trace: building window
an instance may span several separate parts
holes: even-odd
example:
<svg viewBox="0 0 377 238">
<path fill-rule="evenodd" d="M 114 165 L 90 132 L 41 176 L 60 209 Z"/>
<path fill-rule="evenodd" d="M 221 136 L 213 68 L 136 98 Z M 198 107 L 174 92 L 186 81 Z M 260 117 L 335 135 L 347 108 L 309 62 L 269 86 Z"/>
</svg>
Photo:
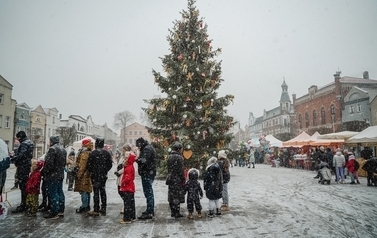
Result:
<svg viewBox="0 0 377 238">
<path fill-rule="evenodd" d="M 335 106 L 332 104 L 330 108 L 331 115 L 335 115 Z"/>
<path fill-rule="evenodd" d="M 41 118 L 40 120 L 40 117 L 37 117 L 36 120 L 36 122 L 40 122 Z"/>
<path fill-rule="evenodd" d="M 133 142 L 133 140 L 131 139 L 129 139 L 129 143 L 132 144 Z"/>
<path fill-rule="evenodd" d="M 326 124 L 326 118 L 325 109 L 323 106 L 321 109 L 321 122 L 322 124 Z"/>
<path fill-rule="evenodd" d="M 53 124 L 55 124 L 55 117 L 51 118 L 53 119 Z"/>
<path fill-rule="evenodd" d="M 5 124 L 5 128 L 10 128 L 10 120 L 11 120 L 10 116 L 6 116 Z"/>
<path fill-rule="evenodd" d="M 302 129 L 302 116 L 303 115 L 299 114 L 299 128 Z"/>
<path fill-rule="evenodd" d="M 0 94 L 0 104 L 3 104 L 4 102 L 4 95 L 2 94 Z"/>
<path fill-rule="evenodd" d="M 305 121 L 306 125 L 306 128 L 310 127 L 309 126 L 309 115 L 306 111 L 305 116 L 306 123 Z"/>
<path fill-rule="evenodd" d="M 313 110 L 313 126 L 317 126 L 317 115 L 316 110 Z"/>
<path fill-rule="evenodd" d="M 2 115 L 0 115 L 0 129 L 2 126 Z"/>
<path fill-rule="evenodd" d="M 362 111 L 362 107 L 361 104 L 358 104 L 357 107 L 357 112 L 361 112 Z"/>
<path fill-rule="evenodd" d="M 134 131 L 134 135 L 137 135 L 137 131 Z"/>
<path fill-rule="evenodd" d="M 139 131 L 139 135 L 142 135 L 142 131 Z"/>
<path fill-rule="evenodd" d="M 350 112 L 351 114 L 355 112 L 354 107 L 355 106 L 350 106 L 349 110 L 349 114 Z"/>
<path fill-rule="evenodd" d="M 22 118 L 20 119 L 25 119 L 25 115 L 23 111 L 20 117 Z"/>
</svg>

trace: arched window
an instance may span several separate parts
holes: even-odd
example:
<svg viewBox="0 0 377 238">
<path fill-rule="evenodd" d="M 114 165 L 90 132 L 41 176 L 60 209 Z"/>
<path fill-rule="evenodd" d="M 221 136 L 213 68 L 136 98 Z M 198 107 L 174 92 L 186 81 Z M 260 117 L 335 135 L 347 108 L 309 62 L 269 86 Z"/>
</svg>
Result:
<svg viewBox="0 0 377 238">
<path fill-rule="evenodd" d="M 303 115 L 299 114 L 299 119 L 298 117 L 299 123 L 299 128 L 302 129 L 302 116 Z"/>
<path fill-rule="evenodd" d="M 330 111 L 332 120 L 332 122 L 335 122 L 335 106 L 333 103 L 330 107 Z"/>
<path fill-rule="evenodd" d="M 305 121 L 306 124 L 306 128 L 310 127 L 309 126 L 309 114 L 307 111 L 305 114 L 305 119 L 306 123 Z"/>
<path fill-rule="evenodd" d="M 317 126 L 317 115 L 316 110 L 313 110 L 313 126 Z"/>
<path fill-rule="evenodd" d="M 321 109 L 321 122 L 322 124 L 326 124 L 326 118 L 325 109 L 323 106 Z"/>
</svg>

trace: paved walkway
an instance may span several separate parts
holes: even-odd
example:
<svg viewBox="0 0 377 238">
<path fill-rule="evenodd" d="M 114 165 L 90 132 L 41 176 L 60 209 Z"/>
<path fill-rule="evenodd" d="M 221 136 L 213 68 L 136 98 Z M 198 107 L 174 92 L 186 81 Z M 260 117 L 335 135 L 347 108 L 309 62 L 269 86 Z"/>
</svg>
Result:
<svg viewBox="0 0 377 238">
<path fill-rule="evenodd" d="M 108 202 L 108 212 L 106 216 L 90 217 L 85 214 L 76 214 L 74 210 L 80 206 L 80 197 L 78 193 L 68 191 L 65 183 L 66 206 L 65 217 L 58 220 L 45 220 L 41 213 L 32 219 L 22 214 L 9 214 L 5 220 L 0 220 L 0 237 L 97 237 L 185 237 L 282 237 L 377 237 L 377 209 L 375 196 L 377 192 L 376 188 L 366 187 L 365 178 L 361 178 L 362 184 L 354 187 L 346 184 L 342 185 L 333 184 L 329 186 L 317 184 L 312 171 L 301 171 L 284 168 L 272 168 L 267 165 L 256 165 L 256 169 L 252 169 L 235 167 L 231 168 L 232 177 L 229 186 L 231 211 L 223 213 L 221 217 L 209 218 L 205 216 L 201 219 L 196 217 L 192 220 L 185 218 L 175 219 L 170 217 L 170 213 L 167 201 L 167 187 L 164 180 L 156 180 L 153 185 L 155 191 L 156 215 L 153 220 L 141 221 L 123 225 L 117 222 L 123 217 L 118 213 L 122 207 L 122 201 L 117 193 L 113 171 L 109 172 L 109 179 L 107 184 Z M 139 177 L 136 177 L 136 209 L 138 214 L 145 210 L 145 202 Z M 8 197 L 13 209 L 19 202 L 19 189 L 9 193 Z M 10 168 L 8 172 L 7 189 L 13 185 L 13 178 L 14 168 Z M 208 200 L 203 197 L 202 201 L 203 211 L 207 210 Z M 182 204 L 183 214 L 187 215 L 186 204 Z M 359 205 L 350 203 L 350 199 Z"/>
</svg>

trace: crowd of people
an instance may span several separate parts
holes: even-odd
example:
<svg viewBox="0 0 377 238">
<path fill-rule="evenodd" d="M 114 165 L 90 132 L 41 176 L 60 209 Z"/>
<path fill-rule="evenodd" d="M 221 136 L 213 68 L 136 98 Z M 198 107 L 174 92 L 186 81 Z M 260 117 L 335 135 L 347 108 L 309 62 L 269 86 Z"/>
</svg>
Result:
<svg viewBox="0 0 377 238">
<path fill-rule="evenodd" d="M 31 217 L 36 216 L 38 211 L 43 212 L 46 219 L 58 219 L 64 216 L 65 206 L 65 198 L 63 187 L 64 173 L 67 172 L 68 191 L 79 192 L 82 204 L 76 209 L 76 213 L 85 213 L 92 216 L 106 215 L 107 202 L 106 185 L 108 174 L 114 163 L 118 163 L 114 174 L 117 178 L 116 183 L 119 195 L 123 201 L 123 206 L 120 212 L 123 216 L 119 223 L 128 224 L 137 219 L 144 220 L 153 218 L 155 214 L 155 206 L 153 188 L 153 184 L 156 174 L 156 152 L 153 146 L 146 140 L 142 138 L 137 139 L 135 149 L 128 144 L 124 145 L 114 161 L 110 152 L 104 147 L 105 143 L 104 139 L 98 137 L 94 143 L 89 139 L 82 139 L 82 147 L 77 154 L 72 150 L 68 155 L 64 148 L 60 145 L 58 136 L 50 136 L 50 148 L 42 160 L 33 159 L 33 152 L 34 146 L 24 131 L 19 131 L 16 136 L 20 144 L 14 155 L 8 151 L 4 152 L 5 147 L 1 146 L 3 159 L 0 164 L 0 190 L 2 191 L 5 181 L 7 169 L 10 163 L 14 163 L 17 169 L 17 179 L 20 190 L 21 202 L 11 213 L 23 213 Z M 235 165 L 255 168 L 256 163 L 270 163 L 274 166 L 281 162 L 284 167 L 291 167 L 294 161 L 295 166 L 301 166 L 293 158 L 298 154 L 304 154 L 310 158 L 312 170 L 318 170 L 317 177 L 322 184 L 329 183 L 333 173 L 338 183 L 344 183 L 346 175 L 351 177 L 351 184 L 359 184 L 358 170 L 361 165 L 356 160 L 354 154 L 346 149 L 342 150 L 338 148 L 333 152 L 330 148 L 325 148 L 321 146 L 305 151 L 301 149 L 291 150 L 284 148 L 273 150 L 249 147 L 241 152 L 232 154 L 229 150 L 220 150 L 216 156 L 208 159 L 203 178 L 204 193 L 199 180 L 199 171 L 195 167 L 188 170 L 187 178 L 185 174 L 182 143 L 177 141 L 172 144 L 170 154 L 167 159 L 167 171 L 166 184 L 168 188 L 168 201 L 172 217 L 177 218 L 183 217 L 180 205 L 186 202 L 188 213 L 187 218 L 193 219 L 195 210 L 198 218 L 203 217 L 201 200 L 205 194 L 208 200 L 208 217 L 220 216 L 222 211 L 229 211 L 228 184 L 231 178 L 229 168 Z M 367 172 L 367 186 L 377 186 L 377 182 L 374 175 L 377 168 L 377 159 L 372 157 L 371 149 L 365 148 L 361 153 L 366 162 L 362 164 L 362 169 Z M 135 170 L 134 165 L 135 161 L 138 165 L 138 169 L 146 202 L 146 210 L 136 217 L 135 202 Z M 39 193 L 42 193 L 42 203 L 39 204 Z M 91 207 L 91 196 L 93 196 L 93 204 Z"/>
<path fill-rule="evenodd" d="M 18 185 L 20 189 L 21 202 L 11 213 L 24 213 L 30 217 L 35 217 L 38 211 L 44 214 L 44 218 L 54 220 L 64 217 L 65 207 L 65 195 L 63 189 L 64 173 L 67 173 L 66 181 L 68 185 L 68 191 L 79 192 L 82 204 L 76 209 L 76 213 L 83 213 L 93 216 L 106 215 L 107 200 L 106 185 L 108 174 L 114 163 L 118 163 L 114 174 L 117 178 L 116 183 L 119 194 L 123 201 L 123 206 L 120 212 L 123 216 L 119 223 L 128 224 L 137 219 L 144 220 L 153 218 L 155 214 L 155 206 L 153 188 L 153 184 L 156 174 L 156 152 L 152 145 L 142 138 L 136 139 L 136 148 L 132 148 L 130 144 L 125 144 L 114 162 L 110 152 L 104 148 L 104 139 L 98 137 L 94 143 L 89 139 L 82 139 L 82 147 L 77 154 L 73 151 L 67 154 L 66 150 L 60 145 L 58 136 L 51 136 L 48 151 L 44 157 L 38 160 L 33 158 L 34 145 L 28 138 L 24 131 L 19 131 L 16 136 L 20 143 L 13 156 L 6 150 L 6 160 L 1 161 L 1 175 L 5 174 L 10 162 L 14 163 L 17 170 Z M 183 217 L 180 208 L 181 204 L 187 202 L 188 218 L 193 219 L 195 210 L 199 219 L 203 217 L 201 200 L 205 194 L 208 200 L 208 217 L 220 216 L 222 211 L 229 211 L 228 183 L 230 179 L 230 164 L 228 157 L 229 150 L 220 150 L 217 157 L 212 157 L 208 159 L 203 181 L 204 193 L 199 180 L 199 170 L 191 168 L 186 177 L 184 172 L 183 147 L 180 142 L 175 142 L 172 146 L 167 162 L 168 175 L 165 182 L 168 187 L 168 200 L 171 213 L 171 217 L 178 218 Z M 138 173 L 141 179 L 142 187 L 146 202 L 146 210 L 136 217 L 135 202 L 135 170 L 134 165 L 135 161 L 138 165 Z M 42 194 L 42 203 L 39 205 L 39 194 Z M 91 196 L 93 196 L 93 204 L 91 207 Z M 1 182 L 6 182 L 4 178 Z"/>
</svg>

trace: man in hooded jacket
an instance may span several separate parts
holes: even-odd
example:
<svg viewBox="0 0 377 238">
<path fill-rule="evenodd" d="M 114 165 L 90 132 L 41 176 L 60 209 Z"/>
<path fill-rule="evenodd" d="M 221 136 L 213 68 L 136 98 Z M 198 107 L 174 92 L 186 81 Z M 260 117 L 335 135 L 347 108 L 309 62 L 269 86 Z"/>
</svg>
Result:
<svg viewBox="0 0 377 238">
<path fill-rule="evenodd" d="M 136 146 L 139 148 L 140 152 L 139 156 L 137 160 L 138 168 L 138 173 L 141 177 L 143 190 L 144 195 L 147 201 L 147 207 L 146 211 L 142 213 L 143 214 L 137 218 L 143 220 L 148 219 L 152 219 L 154 215 L 154 195 L 152 186 L 154 179 L 156 175 L 156 152 L 152 145 L 151 145 L 141 137 L 136 140 Z"/>
<path fill-rule="evenodd" d="M 51 208 L 49 214 L 44 217 L 50 219 L 57 219 L 61 216 L 64 216 L 65 202 L 65 196 L 63 190 L 64 170 L 66 162 L 67 153 L 63 147 L 59 143 L 59 136 L 50 136 L 50 147 L 47 153 L 45 158 L 45 162 L 44 166 L 42 170 L 42 174 L 46 183 L 47 187 L 48 195 L 51 200 Z"/>
<path fill-rule="evenodd" d="M 33 156 L 33 150 L 34 146 L 32 142 L 28 138 L 24 131 L 20 131 L 16 134 L 16 138 L 19 140 L 20 144 L 17 150 L 15 156 L 11 160 L 17 168 L 17 177 L 19 185 L 21 192 L 21 204 L 11 213 L 18 213 L 26 211 L 26 185 L 30 171 L 31 165 L 31 160 Z"/>
<path fill-rule="evenodd" d="M 108 172 L 112 167 L 112 157 L 108 151 L 104 149 L 104 139 L 98 137 L 95 142 L 95 150 L 91 154 L 89 158 L 88 164 L 88 168 L 90 175 L 92 183 L 93 189 L 93 197 L 94 205 L 93 210 L 88 212 L 89 215 L 94 216 L 98 216 L 101 211 L 102 214 L 106 214 L 107 198 L 106 191 L 105 187 L 108 176 L 107 177 Z M 101 210 L 99 205 L 100 201 L 99 200 L 101 197 Z"/>
</svg>

